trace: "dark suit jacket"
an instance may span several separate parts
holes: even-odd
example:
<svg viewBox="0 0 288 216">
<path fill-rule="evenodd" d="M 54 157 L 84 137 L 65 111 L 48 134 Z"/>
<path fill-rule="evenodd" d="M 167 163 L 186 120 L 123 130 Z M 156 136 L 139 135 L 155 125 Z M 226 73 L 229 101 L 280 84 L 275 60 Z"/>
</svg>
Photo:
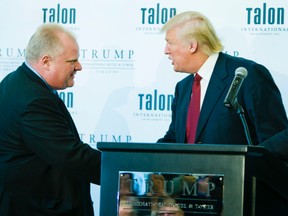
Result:
<svg viewBox="0 0 288 216">
<path fill-rule="evenodd" d="M 264 147 L 273 153 L 276 153 L 276 157 L 277 156 L 288 165 L 288 129 L 285 130 L 280 132 L 270 138 L 259 144 L 259 145 Z"/>
<path fill-rule="evenodd" d="M 248 144 L 247 140 L 245 136 L 244 129 L 239 116 L 234 109 L 229 109 L 225 107 L 223 103 L 235 74 L 235 70 L 239 67 L 245 67 L 248 71 L 248 75 L 244 80 L 237 97 L 239 104 L 244 108 L 247 123 L 250 131 L 252 142 L 256 145 L 280 131 L 284 130 L 287 126 L 287 119 L 280 93 L 269 72 L 265 67 L 252 61 L 246 59 L 233 57 L 224 53 L 220 53 L 213 71 L 202 106 L 196 136 L 196 142 L 208 144 Z M 158 142 L 185 143 L 185 129 L 188 106 L 190 101 L 191 89 L 194 77 L 190 75 L 176 84 L 174 100 L 172 106 L 172 121 L 166 134 L 163 138 L 159 139 Z"/>
<path fill-rule="evenodd" d="M 100 184 L 100 169 L 101 153 L 88 145 L 81 142 L 77 130 L 69 113 L 61 99 L 53 93 L 43 81 L 24 64 L 1 81 L 0 88 L 0 199 L 0 216 L 21 216 L 25 215 L 34 216 L 90 216 L 94 215 L 92 203 L 90 195 L 90 182 Z"/>
</svg>

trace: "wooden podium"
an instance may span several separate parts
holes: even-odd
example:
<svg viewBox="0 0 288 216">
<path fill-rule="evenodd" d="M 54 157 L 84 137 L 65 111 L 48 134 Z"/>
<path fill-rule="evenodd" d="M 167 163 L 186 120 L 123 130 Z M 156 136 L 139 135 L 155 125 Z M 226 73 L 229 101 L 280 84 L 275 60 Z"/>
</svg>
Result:
<svg viewBox="0 0 288 216">
<path fill-rule="evenodd" d="M 158 143 L 119 143 L 99 142 L 97 145 L 98 149 L 102 151 L 102 163 L 100 201 L 100 216 L 120 216 L 120 208 L 121 194 L 120 190 L 121 176 L 128 173 L 150 173 L 165 176 L 192 176 L 195 180 L 201 176 L 215 176 L 223 180 L 222 185 L 219 185 L 220 203 L 218 199 L 218 206 L 206 205 L 214 201 L 209 199 L 206 204 L 202 199 L 198 199 L 193 192 L 193 186 L 188 187 L 193 203 L 185 205 L 184 214 L 180 215 L 199 215 L 203 216 L 214 215 L 237 216 L 265 216 L 276 215 L 274 216 L 288 215 L 288 167 L 283 164 L 273 155 L 265 149 L 261 147 L 238 145 L 199 145 Z M 134 203 L 136 207 L 147 205 L 149 210 L 129 214 L 122 215 L 143 215 L 157 216 L 161 214 L 156 211 L 149 211 L 153 207 L 159 207 L 160 203 L 148 203 L 146 198 L 149 196 L 146 187 L 146 195 L 142 193 L 140 197 L 132 193 L 132 188 L 130 184 L 131 197 L 141 198 L 143 200 L 145 196 L 146 201 Z M 218 212 L 214 211 L 205 211 L 207 207 L 216 209 L 218 207 Z M 175 185 L 174 179 L 171 183 L 164 179 L 164 182 L 170 185 Z M 195 204 L 195 200 L 200 200 L 202 204 Z M 184 200 L 183 196 L 179 199 Z M 181 193 L 185 195 L 184 190 Z"/>
</svg>

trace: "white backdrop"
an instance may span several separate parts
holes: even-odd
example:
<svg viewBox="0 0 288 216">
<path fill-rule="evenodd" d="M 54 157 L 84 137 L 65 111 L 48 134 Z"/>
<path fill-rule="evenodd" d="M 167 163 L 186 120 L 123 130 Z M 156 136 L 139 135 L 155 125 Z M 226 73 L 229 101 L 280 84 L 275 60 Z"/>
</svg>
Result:
<svg viewBox="0 0 288 216">
<path fill-rule="evenodd" d="M 287 38 L 288 34 L 288 0 L 274 0 L 246 2 L 239 0 L 228 1 L 224 0 L 205 0 L 201 1 L 191 0 L 107 0 L 103 1 L 87 0 L 0 0 L 1 11 L 0 16 L 0 80 L 8 73 L 17 68 L 24 61 L 25 49 L 26 45 L 31 35 L 40 24 L 46 22 L 55 22 L 60 23 L 71 29 L 77 36 L 81 51 L 80 61 L 83 67 L 82 71 L 77 73 L 75 86 L 60 93 L 77 125 L 82 140 L 95 148 L 97 143 L 101 141 L 122 142 L 154 142 L 165 134 L 170 122 L 171 113 L 170 106 L 175 84 L 187 74 L 174 73 L 170 62 L 164 54 L 165 39 L 163 34 L 159 34 L 159 30 L 170 16 L 188 10 L 196 10 L 205 14 L 212 22 L 225 47 L 225 51 L 232 55 L 249 58 L 265 65 L 271 72 L 282 94 L 283 99 L 286 109 L 288 105 L 287 83 L 288 79 L 286 52 L 288 48 Z M 95 204 L 95 215 L 99 215 L 99 195 L 100 187 L 93 185 L 92 190 L 93 199 Z"/>
</svg>

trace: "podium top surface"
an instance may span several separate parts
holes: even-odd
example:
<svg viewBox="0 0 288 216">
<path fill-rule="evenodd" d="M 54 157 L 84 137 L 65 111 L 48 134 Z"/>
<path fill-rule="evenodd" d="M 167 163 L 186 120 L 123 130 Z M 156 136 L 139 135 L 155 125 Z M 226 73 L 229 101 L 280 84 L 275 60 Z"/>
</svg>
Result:
<svg viewBox="0 0 288 216">
<path fill-rule="evenodd" d="M 134 143 L 108 142 L 98 142 L 97 147 L 100 151 L 104 151 L 131 152 L 168 152 L 179 153 L 184 152 L 188 153 L 189 152 L 215 153 L 238 154 L 247 154 L 248 152 L 261 154 L 268 151 L 262 147 L 255 146 L 239 145 L 230 145 L 224 144 L 226 145 L 214 144 L 196 144 L 174 143 L 140 143 L 132 142 Z"/>
</svg>

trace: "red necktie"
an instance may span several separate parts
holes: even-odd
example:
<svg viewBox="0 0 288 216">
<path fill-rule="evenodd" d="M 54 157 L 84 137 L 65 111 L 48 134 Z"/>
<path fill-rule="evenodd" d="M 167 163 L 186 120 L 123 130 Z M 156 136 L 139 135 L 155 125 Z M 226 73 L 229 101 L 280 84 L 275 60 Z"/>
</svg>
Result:
<svg viewBox="0 0 288 216">
<path fill-rule="evenodd" d="M 201 76 L 196 73 L 193 84 L 192 89 L 192 96 L 190 102 L 187 116 L 186 133 L 186 137 L 187 143 L 195 143 L 195 139 L 198 121 L 200 113 L 200 105 L 201 89 L 200 82 L 202 78 Z"/>
</svg>

